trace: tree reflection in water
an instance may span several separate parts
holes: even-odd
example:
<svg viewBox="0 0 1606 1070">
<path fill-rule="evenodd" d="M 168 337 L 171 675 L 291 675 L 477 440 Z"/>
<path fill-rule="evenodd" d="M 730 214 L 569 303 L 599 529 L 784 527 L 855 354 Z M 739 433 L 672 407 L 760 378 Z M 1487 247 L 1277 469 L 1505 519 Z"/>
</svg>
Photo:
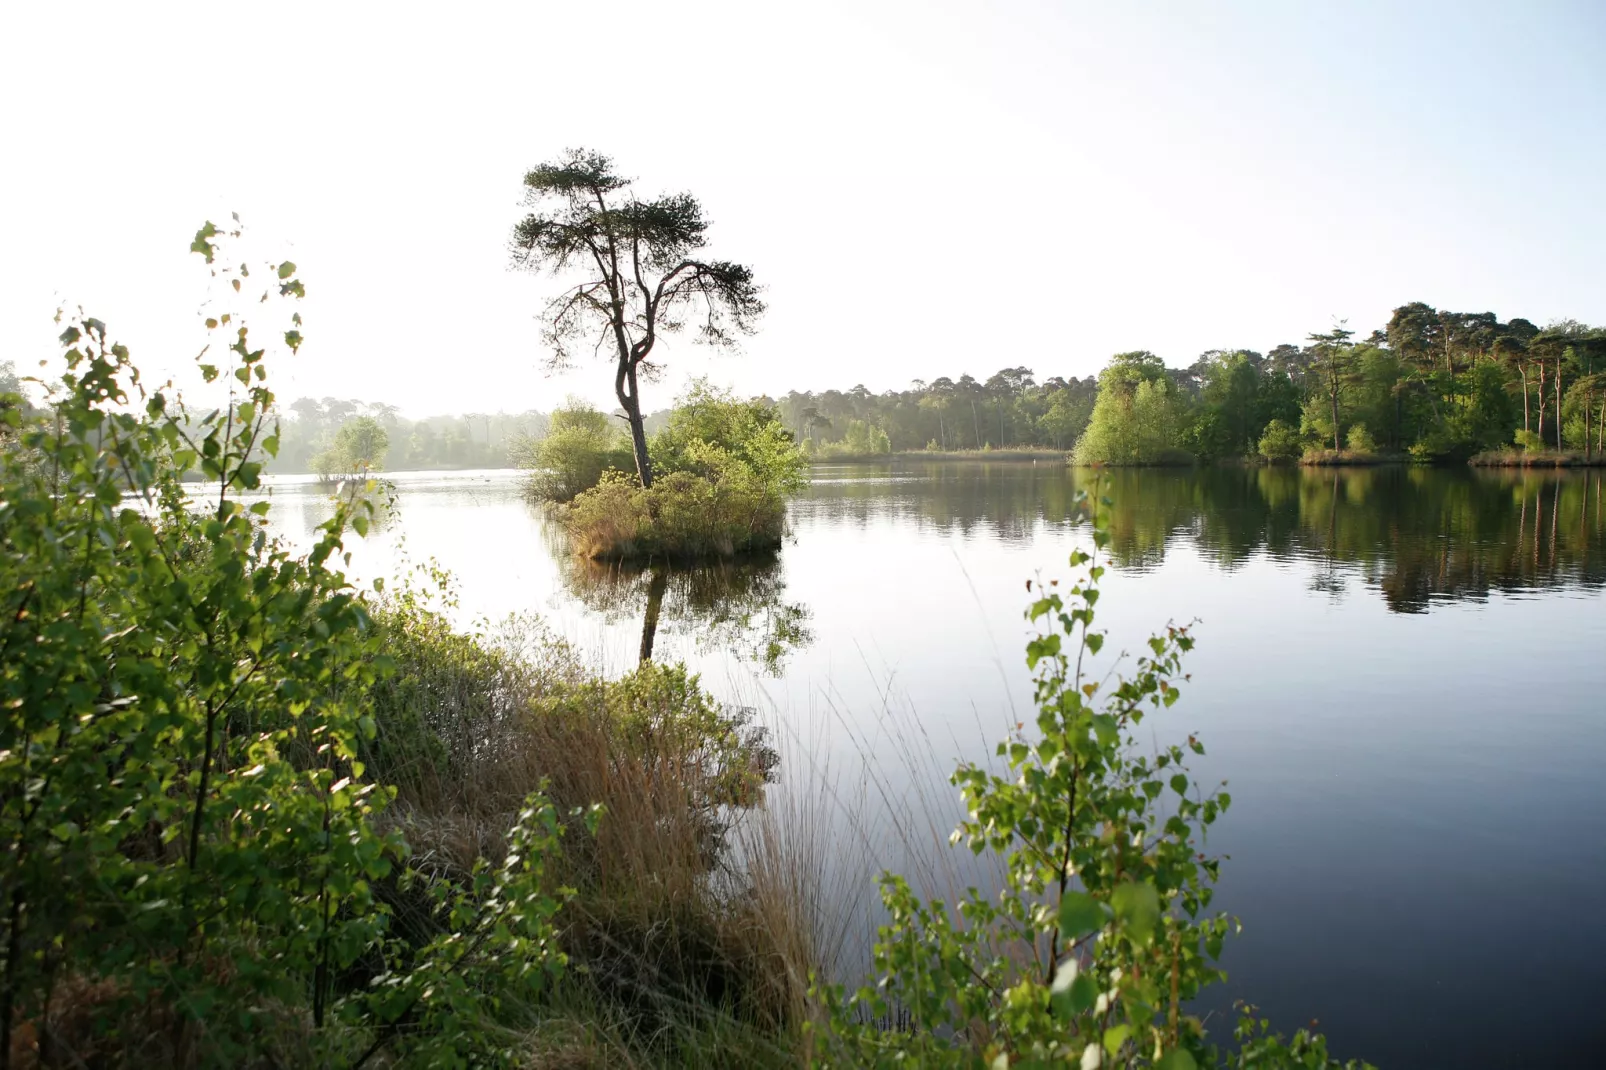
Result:
<svg viewBox="0 0 1606 1070">
<path fill-rule="evenodd" d="M 1320 566 L 1311 585 L 1339 599 L 1354 588 L 1356 579 L 1377 590 L 1394 612 L 1424 612 L 1435 602 L 1484 599 L 1494 594 L 1560 587 L 1596 589 L 1606 585 L 1606 474 L 1599 470 L 1424 468 L 1309 468 L 1247 467 L 1105 470 L 1103 491 L 1112 501 L 1110 556 L 1115 567 L 1140 572 L 1156 568 L 1177 545 L 1194 548 L 1216 567 L 1233 571 L 1259 555 L 1278 560 L 1301 559 Z M 969 537 L 981 534 L 1005 543 L 1031 543 L 1043 530 L 1074 526 L 1074 491 L 1092 485 L 1093 470 L 1003 463 L 942 464 L 908 462 L 892 465 L 816 470 L 816 480 L 793 507 L 797 520 L 868 527 L 891 521 Z"/>
<path fill-rule="evenodd" d="M 780 675 L 788 654 L 812 642 L 808 610 L 803 604 L 788 601 L 780 563 L 776 555 L 691 566 L 637 565 L 593 561 L 573 555 L 562 545 L 552 547 L 567 589 L 584 604 L 612 621 L 639 615 L 643 622 L 639 659 L 651 660 L 659 630 L 693 635 L 699 649 L 726 648 L 772 675 Z"/>
</svg>

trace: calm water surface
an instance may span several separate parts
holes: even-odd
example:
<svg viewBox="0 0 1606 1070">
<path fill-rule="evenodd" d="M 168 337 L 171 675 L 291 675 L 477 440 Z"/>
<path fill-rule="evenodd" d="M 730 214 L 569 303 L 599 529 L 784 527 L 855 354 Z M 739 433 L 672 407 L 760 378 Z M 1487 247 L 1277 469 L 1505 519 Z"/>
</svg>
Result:
<svg viewBox="0 0 1606 1070">
<path fill-rule="evenodd" d="M 1161 740 L 1197 730 L 1210 751 L 1195 772 L 1231 782 L 1235 805 L 1209 844 L 1228 856 L 1217 904 L 1243 919 L 1244 934 L 1228 944 L 1225 998 L 1249 997 L 1284 1030 L 1318 1017 L 1339 1052 L 1390 1066 L 1606 1066 L 1606 618 L 1606 514 L 1602 476 L 1399 470 L 1346 471 L 1116 472 L 1114 565 L 1099 612 L 1115 649 L 1132 649 L 1167 620 L 1199 620 L 1184 700 L 1155 728 Z M 972 464 L 821 468 L 791 511 L 793 537 L 775 563 L 668 573 L 599 568 L 572 560 L 540 515 L 519 500 L 516 473 L 398 473 L 399 512 L 353 552 L 352 571 L 366 580 L 433 557 L 457 576 L 460 620 L 535 613 L 613 672 L 631 667 L 649 636 L 657 658 L 686 660 L 725 699 L 761 709 L 783 749 L 782 790 L 829 802 L 828 837 L 854 887 L 865 888 L 864 857 L 907 869 L 957 818 L 956 797 L 941 779 L 957 758 L 985 759 L 1009 725 L 1029 717 L 1024 580 L 1066 574 L 1065 556 L 1086 537 L 1070 516 L 1079 474 L 1052 465 Z M 330 511 L 316 487 L 288 479 L 275 484 L 274 526 L 301 541 Z"/>
</svg>

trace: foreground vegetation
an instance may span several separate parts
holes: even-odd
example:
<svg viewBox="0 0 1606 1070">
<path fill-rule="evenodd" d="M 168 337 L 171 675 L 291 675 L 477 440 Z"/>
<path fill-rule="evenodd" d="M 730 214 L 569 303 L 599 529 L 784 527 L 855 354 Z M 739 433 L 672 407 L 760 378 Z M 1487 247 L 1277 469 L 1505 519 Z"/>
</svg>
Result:
<svg viewBox="0 0 1606 1070">
<path fill-rule="evenodd" d="M 65 329 L 66 370 L 49 397 L 50 419 L 31 419 L 14 393 L 0 401 L 7 439 L 0 457 L 0 583 L 14 601 L 0 619 L 0 1066 L 600 1066 L 605 1065 L 1330 1066 L 1323 1041 L 1300 1033 L 1285 1044 L 1246 1014 L 1233 1051 L 1215 1048 L 1185 1003 L 1211 981 L 1229 919 L 1208 912 L 1217 865 L 1196 842 L 1231 801 L 1188 780 L 1181 746 L 1142 758 L 1135 731 L 1176 700 L 1187 629 L 1162 632 L 1131 678 L 1102 687 L 1082 675 L 1104 638 L 1093 626 L 1103 556 L 1072 555 L 1082 579 L 1035 596 L 1038 722 L 999 747 L 1007 777 L 966 764 L 954 775 L 972 810 L 954 840 L 1005 864 L 1002 896 L 926 902 L 896 875 L 880 882 L 890 920 L 875 943 L 872 984 L 850 994 L 816 941 L 808 864 L 761 810 L 778 758 L 744 715 L 718 706 L 682 668 L 648 662 L 615 681 L 589 674 L 567 647 L 529 626 L 500 634 L 454 632 L 424 593 L 445 586 L 439 572 L 394 591 L 357 591 L 338 568 L 348 531 L 366 531 L 369 506 L 341 503 L 303 558 L 265 536 L 269 502 L 242 505 L 277 445 L 263 348 L 231 311 L 214 316 L 232 363 L 202 373 L 232 387 L 227 403 L 197 418 L 175 397 L 145 392 L 128 352 L 93 318 Z M 766 408 L 706 393 L 692 396 L 659 438 L 666 475 L 712 480 L 738 465 L 769 485 L 797 478 L 800 453 Z M 218 231 L 208 224 L 194 242 L 221 282 L 239 280 L 217 254 Z M 265 299 L 300 296 L 294 265 L 279 264 Z M 191 497 L 183 478 L 197 468 L 209 484 Z M 1110 541 L 1102 513 L 1093 527 L 1097 555 Z M 730 842 L 753 812 L 739 864 Z"/>
</svg>

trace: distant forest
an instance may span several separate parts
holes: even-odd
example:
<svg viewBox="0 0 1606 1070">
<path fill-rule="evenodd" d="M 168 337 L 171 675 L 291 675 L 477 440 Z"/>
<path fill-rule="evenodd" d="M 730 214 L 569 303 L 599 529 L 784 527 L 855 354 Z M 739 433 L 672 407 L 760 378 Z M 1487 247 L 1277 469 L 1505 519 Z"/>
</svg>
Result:
<svg viewBox="0 0 1606 1070">
<path fill-rule="evenodd" d="M 1142 464 L 1261 456 L 1292 460 L 1313 452 L 1442 461 L 1511 449 L 1599 454 L 1606 441 L 1606 330 L 1567 320 L 1541 328 L 1519 317 L 1502 323 L 1493 313 L 1456 313 L 1418 302 L 1398 307 L 1387 324 L 1362 340 L 1342 325 L 1265 353 L 1244 349 L 1209 350 L 1185 368 L 1171 368 L 1147 350 L 1116 354 L 1097 378 L 1037 378 L 1030 367 L 1005 368 L 983 381 L 967 376 L 913 382 L 909 389 L 873 394 L 865 388 L 789 393 L 778 402 L 785 424 L 817 454 L 826 457 L 920 450 L 1075 449 L 1079 460 Z"/>
<path fill-rule="evenodd" d="M 928 450 L 1077 450 L 1079 459 L 1134 463 L 1262 457 L 1294 459 L 1314 451 L 1449 461 L 1514 448 L 1598 454 L 1606 440 L 1606 330 L 1568 321 L 1541 328 L 1519 317 L 1503 322 L 1492 313 L 1455 313 L 1414 302 L 1396 309 L 1387 324 L 1361 340 L 1343 326 L 1262 352 L 1243 349 L 1209 350 L 1186 367 L 1171 368 L 1147 350 L 1116 354 L 1097 378 L 1038 377 L 1028 366 L 1005 367 L 984 380 L 966 374 L 913 381 L 907 389 L 873 393 L 861 384 L 845 390 L 793 391 L 773 401 L 786 428 L 816 457 L 827 458 Z M 544 436 L 549 415 L 536 411 L 402 418 L 394 407 L 351 400 L 302 398 L 288 407 L 275 471 L 305 472 L 347 421 L 367 415 L 389 435 L 383 467 L 392 470 L 513 466 L 518 445 Z M 651 434 L 667 420 L 667 408 L 646 418 Z"/>
</svg>

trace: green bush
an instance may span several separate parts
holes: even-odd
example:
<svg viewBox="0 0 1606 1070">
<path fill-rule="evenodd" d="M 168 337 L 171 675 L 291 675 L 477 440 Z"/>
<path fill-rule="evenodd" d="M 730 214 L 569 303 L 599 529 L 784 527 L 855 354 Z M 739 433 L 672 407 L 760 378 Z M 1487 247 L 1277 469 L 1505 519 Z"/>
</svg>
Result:
<svg viewBox="0 0 1606 1070">
<path fill-rule="evenodd" d="M 608 416 L 571 397 L 567 404 L 553 412 L 546 435 L 539 440 L 521 444 L 514 449 L 514 459 L 517 466 L 533 470 L 525 485 L 527 495 L 538 500 L 566 502 L 595 486 L 607 471 L 634 472 L 635 464 L 628 438 L 612 425 Z"/>
<path fill-rule="evenodd" d="M 643 489 L 630 477 L 611 475 L 572 502 L 564 520 L 574 551 L 585 557 L 616 560 L 658 559 L 673 560 L 718 557 L 773 550 L 780 546 L 785 530 L 785 499 L 755 481 L 750 473 L 734 469 L 713 480 L 687 472 L 673 472 L 659 478 L 650 489 Z"/>
<path fill-rule="evenodd" d="M 1267 425 L 1258 445 L 1260 455 L 1269 460 L 1293 460 L 1299 458 L 1303 450 L 1303 445 L 1298 430 L 1281 419 L 1273 419 Z"/>
<path fill-rule="evenodd" d="M 1040 630 L 1026 650 L 1036 683 L 1036 732 L 1014 736 L 997 747 L 1004 774 L 966 763 L 952 776 L 970 814 L 952 835 L 953 844 L 1001 859 L 1005 888 L 996 898 L 973 890 L 956 904 L 919 898 L 904 877 L 881 877 L 882 900 L 890 917 L 874 945 L 874 977 L 852 996 L 837 986 L 817 986 L 826 1019 L 812 1040 L 821 1065 L 846 1067 L 1121 1066 L 1183 1070 L 1230 1060 L 1207 1041 L 1202 1022 L 1186 1012 L 1186 1004 L 1223 975 L 1215 965 L 1233 922 L 1210 908 L 1219 862 L 1200 853 L 1200 838 L 1232 802 L 1227 793 L 1195 782 L 1184 764 L 1188 753 L 1204 753 L 1196 737 L 1150 752 L 1144 722 L 1178 700 L 1182 658 L 1194 642 L 1187 628 L 1172 626 L 1152 638 L 1130 677 L 1106 679 L 1085 664 L 1103 646 L 1104 634 L 1092 628 L 1110 535 L 1102 505 L 1093 527 L 1094 552 L 1073 551 L 1071 565 L 1086 570 L 1072 587 L 1041 587 L 1026 616 Z M 1301 1034 L 1288 1045 L 1249 1018 L 1241 1025 L 1239 1065 L 1330 1066 L 1324 1042 Z"/>
<path fill-rule="evenodd" d="M 1345 441 L 1348 450 L 1353 453 L 1360 454 L 1374 454 L 1378 451 L 1375 441 L 1364 424 L 1357 423 L 1350 428 L 1346 436 Z"/>
<path fill-rule="evenodd" d="M 49 400 L 51 420 L 27 424 L 13 398 L 0 405 L 17 445 L 0 453 L 0 584 L 12 600 L 0 619 L 0 1002 L 0 1066 L 16 1058 L 53 1065 L 350 1065 L 382 1051 L 386 1060 L 434 1066 L 501 1060 L 495 1038 L 473 1027 L 469 1015 L 484 990 L 536 993 L 562 965 L 550 919 L 564 898 L 543 874 L 556 849 L 558 813 L 536 795 L 508 823 L 521 850 L 451 886 L 411 871 L 407 842 L 384 826 L 391 791 L 367 778 L 359 753 L 375 734 L 364 696 L 391 671 L 363 598 L 335 568 L 346 529 L 366 530 L 367 506 L 340 504 L 304 559 L 265 537 L 266 500 L 245 507 L 239 497 L 260 491 L 260 455 L 276 452 L 265 359 L 236 313 L 219 313 L 207 325 L 225 337 L 230 366 L 201 365 L 203 378 L 238 381 L 232 405 L 198 419 L 162 393 L 146 394 L 126 348 L 110 341 L 104 323 L 87 317 L 62 331 L 66 370 Z M 435 938 L 409 943 L 396 935 L 375 887 L 398 876 L 422 889 L 442 920 Z M 193 245 L 236 294 L 247 274 L 216 257 L 218 230 L 208 223 Z M 292 263 L 252 273 L 270 281 L 262 301 L 302 294 Z M 196 471 L 212 485 L 191 508 L 183 480 Z M 284 339 L 293 350 L 301 340 L 293 318 Z"/>
<path fill-rule="evenodd" d="M 1519 429 L 1514 432 L 1513 441 L 1517 447 L 1526 452 L 1536 453 L 1545 451 L 1547 446 L 1537 433 L 1530 430 Z"/>
<path fill-rule="evenodd" d="M 1088 426 L 1076 444 L 1073 456 L 1075 464 L 1149 465 L 1191 463 L 1193 456 L 1184 449 L 1184 434 L 1187 417 L 1186 404 L 1157 356 L 1143 351 L 1117 355 L 1100 374 L 1098 394 Z"/>
<path fill-rule="evenodd" d="M 785 531 L 785 498 L 801 487 L 807 462 L 803 451 L 784 428 L 774 407 L 763 400 L 738 401 L 699 382 L 679 405 L 652 444 L 653 465 L 658 474 L 651 487 L 644 489 L 631 477 L 608 472 L 594 487 L 575 497 L 564 519 L 573 549 L 585 557 L 609 559 L 689 559 L 730 556 L 779 548 Z"/>
<path fill-rule="evenodd" d="M 718 390 L 699 379 L 675 405 L 665 426 L 652 441 L 650 451 L 655 473 L 687 472 L 714 481 L 736 472 L 779 496 L 790 495 L 803 487 L 806 462 L 801 448 L 785 428 L 776 407 L 765 399 L 739 400 L 728 392 Z"/>
<path fill-rule="evenodd" d="M 389 436 L 384 427 L 371 417 L 359 416 L 345 422 L 338 431 L 332 444 L 312 458 L 309 463 L 314 472 L 324 479 L 361 477 L 381 469 L 389 446 Z"/>
</svg>

